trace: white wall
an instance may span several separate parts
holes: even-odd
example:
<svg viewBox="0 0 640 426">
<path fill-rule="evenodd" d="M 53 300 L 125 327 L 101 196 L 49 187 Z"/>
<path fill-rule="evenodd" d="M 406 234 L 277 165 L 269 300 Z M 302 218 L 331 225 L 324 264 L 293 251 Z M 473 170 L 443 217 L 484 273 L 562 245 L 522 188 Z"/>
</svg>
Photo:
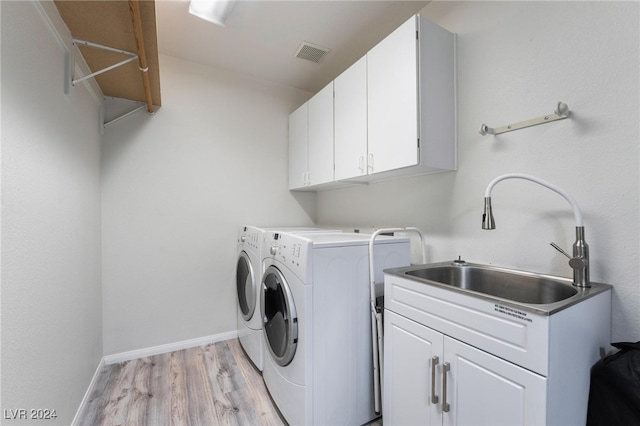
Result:
<svg viewBox="0 0 640 426">
<path fill-rule="evenodd" d="M 237 231 L 241 225 L 311 225 L 315 218 L 315 194 L 291 194 L 287 189 L 287 147 L 288 113 L 309 97 L 309 93 L 231 75 L 215 69 L 167 56 L 160 56 L 163 106 L 153 117 L 141 112 L 107 129 L 103 151 L 103 244 L 104 344 L 105 355 L 232 331 L 236 330 L 235 264 Z"/>
<path fill-rule="evenodd" d="M 98 131 L 98 105 L 81 84 L 67 97 L 63 92 L 64 70 L 63 49 L 45 23 L 37 3 L 1 1 L 2 69 L 1 73 L 2 133 L 2 286 L 1 292 L 2 399 L 3 419 L 9 409 L 56 409 L 57 418 L 53 421 L 24 420 L 18 421 L 3 420 L 3 424 L 70 424 L 102 356 L 101 278 L 100 273 L 100 135 Z"/>
<path fill-rule="evenodd" d="M 640 340 L 639 223 L 639 93 L 639 2 L 432 2 L 422 11 L 425 16 L 458 35 L 458 91 L 459 171 L 317 193 L 317 221 L 322 225 L 419 226 L 427 234 L 430 261 L 445 261 L 461 255 L 465 260 L 571 277 L 571 271 L 564 257 L 548 245 L 552 240 L 569 251 L 573 241 L 575 225 L 569 204 L 560 196 L 531 182 L 510 180 L 498 184 L 492 194 L 497 230 L 489 232 L 480 229 L 485 186 L 496 176 L 510 172 L 531 173 L 568 191 L 579 201 L 585 217 L 586 237 L 591 249 L 591 280 L 613 284 L 613 340 Z M 481 124 L 497 127 L 551 113 L 559 100 L 567 103 L 572 111 L 571 119 L 495 136 L 478 135 Z"/>
</svg>

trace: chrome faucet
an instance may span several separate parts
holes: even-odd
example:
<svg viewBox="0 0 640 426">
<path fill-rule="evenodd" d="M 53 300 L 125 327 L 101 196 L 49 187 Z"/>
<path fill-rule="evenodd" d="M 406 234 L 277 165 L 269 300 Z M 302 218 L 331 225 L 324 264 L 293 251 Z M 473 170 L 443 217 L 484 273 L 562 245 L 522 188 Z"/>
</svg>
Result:
<svg viewBox="0 0 640 426">
<path fill-rule="evenodd" d="M 534 176 L 516 173 L 511 173 L 500 176 L 491 181 L 487 187 L 485 192 L 484 205 L 484 211 L 482 221 L 482 229 L 490 230 L 495 229 L 495 223 L 492 212 L 491 199 L 491 192 L 494 186 L 502 180 L 513 178 L 528 180 L 541 185 L 561 195 L 569 202 L 572 207 L 576 223 L 576 240 L 573 245 L 573 256 L 571 256 L 563 250 L 556 244 L 552 242 L 551 245 L 557 250 L 569 258 L 569 264 L 573 271 L 573 285 L 579 287 L 590 287 L 589 266 L 589 247 L 584 238 L 585 233 L 582 213 L 579 206 L 576 201 L 571 195 L 559 188 Z"/>
</svg>

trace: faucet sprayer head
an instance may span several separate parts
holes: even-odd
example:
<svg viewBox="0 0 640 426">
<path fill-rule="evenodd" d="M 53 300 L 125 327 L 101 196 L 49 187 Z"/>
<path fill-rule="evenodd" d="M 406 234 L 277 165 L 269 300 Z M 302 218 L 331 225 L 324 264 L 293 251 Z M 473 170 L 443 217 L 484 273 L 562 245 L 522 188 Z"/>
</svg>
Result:
<svg viewBox="0 0 640 426">
<path fill-rule="evenodd" d="M 482 220 L 482 229 L 489 230 L 495 229 L 495 223 L 492 212 L 491 197 L 484 197 L 484 210 Z"/>
<path fill-rule="evenodd" d="M 572 196 L 558 187 L 533 176 L 519 173 L 510 173 L 498 177 L 491 181 L 487 187 L 485 193 L 485 197 L 484 210 L 482 224 L 482 229 L 495 229 L 495 222 L 492 214 L 491 199 L 492 188 L 499 182 L 505 179 L 515 178 L 527 180 L 536 183 L 557 193 L 563 197 L 571 206 L 573 210 L 576 223 L 576 240 L 573 246 L 573 256 L 570 256 L 555 244 L 551 244 L 570 259 L 569 265 L 573 268 L 574 285 L 578 287 L 589 287 L 589 256 L 588 245 L 584 239 L 584 225 L 582 213 L 578 204 Z"/>
</svg>

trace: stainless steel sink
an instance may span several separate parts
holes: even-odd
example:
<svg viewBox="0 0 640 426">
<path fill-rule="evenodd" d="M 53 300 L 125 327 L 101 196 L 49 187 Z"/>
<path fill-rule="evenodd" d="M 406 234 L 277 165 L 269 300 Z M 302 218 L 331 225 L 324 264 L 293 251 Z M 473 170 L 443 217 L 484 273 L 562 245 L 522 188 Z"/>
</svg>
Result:
<svg viewBox="0 0 640 426">
<path fill-rule="evenodd" d="M 405 274 L 472 291 L 494 296 L 519 302 L 535 304 L 546 304 L 560 301 L 575 295 L 579 291 L 569 284 L 539 276 L 519 274 L 498 270 L 494 270 L 469 266 L 447 266 L 410 270 Z"/>
<path fill-rule="evenodd" d="M 589 288 L 580 288 L 573 286 L 572 279 L 508 269 L 488 265 L 484 265 L 461 262 L 446 262 L 433 264 L 419 265 L 385 270 L 385 273 L 423 283 L 497 301 L 506 301 L 530 311 L 549 315 L 610 288 L 607 284 L 595 283 Z"/>
</svg>

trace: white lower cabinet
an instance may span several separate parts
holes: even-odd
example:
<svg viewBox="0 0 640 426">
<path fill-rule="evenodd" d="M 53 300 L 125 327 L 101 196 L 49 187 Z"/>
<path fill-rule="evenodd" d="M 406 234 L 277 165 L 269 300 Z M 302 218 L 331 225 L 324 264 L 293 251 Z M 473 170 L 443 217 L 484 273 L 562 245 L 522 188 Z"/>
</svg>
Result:
<svg viewBox="0 0 640 426">
<path fill-rule="evenodd" d="M 385 314 L 385 372 L 383 417 L 385 425 L 539 425 L 545 423 L 546 378 L 509 362 L 454 339 L 423 325 L 387 310 Z"/>
<path fill-rule="evenodd" d="M 401 271 L 385 271 L 384 285 L 385 309 L 384 313 L 383 416 L 385 425 L 432 424 L 455 425 L 584 425 L 586 421 L 591 368 L 608 349 L 610 340 L 611 287 L 596 283 L 591 289 L 580 289 L 570 304 L 560 302 L 543 305 L 525 304 L 464 291 L 457 291 L 442 285 L 432 285 L 410 278 Z"/>
<path fill-rule="evenodd" d="M 384 322 L 385 345 L 384 352 L 384 373 L 383 420 L 385 425 L 407 425 L 418 424 L 429 425 L 442 423 L 442 412 L 439 401 L 432 402 L 432 394 L 441 395 L 441 385 L 440 376 L 432 359 L 437 356 L 442 361 L 444 343 L 442 334 L 389 311 L 385 311 Z M 432 377 L 432 370 L 436 376 Z"/>
</svg>

